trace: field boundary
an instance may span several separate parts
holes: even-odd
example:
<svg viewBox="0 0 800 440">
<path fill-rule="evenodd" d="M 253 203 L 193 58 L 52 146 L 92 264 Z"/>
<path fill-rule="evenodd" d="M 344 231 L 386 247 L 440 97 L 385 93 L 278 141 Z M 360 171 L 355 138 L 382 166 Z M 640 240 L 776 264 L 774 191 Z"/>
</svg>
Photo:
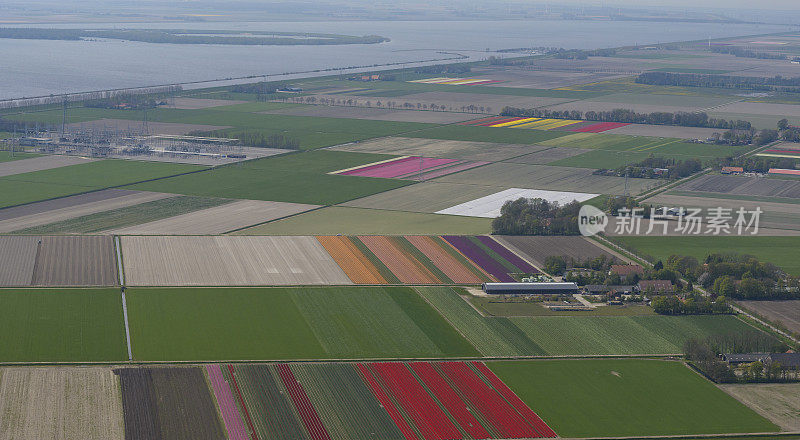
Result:
<svg viewBox="0 0 800 440">
<path fill-rule="evenodd" d="M 315 359 L 254 359 L 182 360 L 164 360 L 150 361 L 138 360 L 127 362 L 123 360 L 117 361 L 88 361 L 80 362 L 76 361 L 52 362 L 0 362 L 0 367 L 16 367 L 29 366 L 33 367 L 48 366 L 133 366 L 163 365 L 198 366 L 223 363 L 238 364 L 305 363 L 321 364 L 330 363 L 396 362 L 405 362 L 424 361 L 428 362 L 469 361 L 506 361 L 529 360 L 533 361 L 560 360 L 632 359 L 647 359 L 674 362 L 682 361 L 683 354 L 674 353 L 672 354 L 636 354 L 624 355 L 620 354 L 602 355 L 530 355 L 471 357 L 458 356 L 452 357 L 408 357 L 386 358 L 337 358 Z"/>
<path fill-rule="evenodd" d="M 127 307 L 125 293 L 125 289 L 123 286 L 121 289 L 121 298 L 122 302 L 124 323 L 125 329 L 127 348 L 129 361 L 133 361 L 129 324 Z"/>
</svg>

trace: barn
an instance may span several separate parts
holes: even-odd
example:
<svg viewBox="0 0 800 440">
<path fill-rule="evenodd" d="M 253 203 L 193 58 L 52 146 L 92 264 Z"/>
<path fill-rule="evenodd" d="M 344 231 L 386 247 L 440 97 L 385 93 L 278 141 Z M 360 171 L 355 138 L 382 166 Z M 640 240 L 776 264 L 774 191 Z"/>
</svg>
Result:
<svg viewBox="0 0 800 440">
<path fill-rule="evenodd" d="M 570 282 L 551 283 L 547 282 L 538 282 L 536 283 L 484 283 L 482 287 L 485 293 L 491 295 L 570 295 L 580 293 L 576 283 Z"/>
</svg>

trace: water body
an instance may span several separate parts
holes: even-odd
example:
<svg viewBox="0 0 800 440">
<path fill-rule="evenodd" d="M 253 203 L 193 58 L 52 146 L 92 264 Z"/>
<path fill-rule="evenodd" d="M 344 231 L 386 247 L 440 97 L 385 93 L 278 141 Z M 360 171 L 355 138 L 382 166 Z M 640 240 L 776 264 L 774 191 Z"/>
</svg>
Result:
<svg viewBox="0 0 800 440">
<path fill-rule="evenodd" d="M 257 75 L 271 75 L 283 73 L 401 62 L 408 63 L 452 57 L 453 51 L 479 61 L 493 54 L 485 50 L 541 46 L 588 49 L 771 33 L 793 30 L 786 26 L 639 22 L 551 21 L 470 21 L 458 22 L 344 21 L 340 22 L 243 22 L 128 24 L 99 24 L 44 25 L 40 27 L 107 28 L 147 28 L 311 32 L 359 35 L 377 34 L 391 38 L 391 42 L 370 45 L 316 46 L 254 46 L 157 44 L 109 40 L 101 41 L 0 40 L 3 62 L 0 66 L 0 99 L 5 99 L 118 88 L 136 87 Z"/>
</svg>

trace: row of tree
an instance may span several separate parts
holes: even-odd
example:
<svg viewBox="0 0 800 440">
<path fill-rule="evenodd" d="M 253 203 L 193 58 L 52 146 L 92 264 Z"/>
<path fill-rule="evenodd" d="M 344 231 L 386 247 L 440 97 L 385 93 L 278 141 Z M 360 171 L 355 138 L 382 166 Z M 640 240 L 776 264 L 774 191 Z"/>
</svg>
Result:
<svg viewBox="0 0 800 440">
<path fill-rule="evenodd" d="M 734 46 L 712 46 L 711 51 L 715 53 L 734 55 L 735 57 L 739 57 L 763 59 L 772 59 L 783 60 L 787 58 L 786 55 L 767 52 L 760 52 Z"/>
<path fill-rule="evenodd" d="M 741 89 L 759 91 L 767 91 L 800 92 L 800 77 L 784 77 L 780 76 L 770 77 L 752 77 L 721 75 L 682 73 L 659 72 L 645 72 L 637 76 L 635 82 L 641 84 L 664 86 L 700 87 L 718 88 Z"/>
<path fill-rule="evenodd" d="M 608 111 L 592 111 L 582 112 L 574 110 L 552 110 L 535 108 L 529 109 L 506 107 L 501 112 L 501 116 L 571 119 L 580 119 L 603 122 L 611 122 L 698 127 L 704 127 L 726 129 L 750 130 L 752 126 L 751 122 L 740 120 L 729 120 L 712 118 L 705 112 L 690 113 L 686 112 L 666 112 L 638 113 L 629 109 L 615 109 Z"/>
<path fill-rule="evenodd" d="M 191 134 L 213 137 L 225 137 L 238 139 L 242 145 L 250 147 L 287 149 L 296 150 L 300 149 L 300 144 L 299 140 L 285 136 L 279 133 L 269 134 L 259 131 L 238 131 L 217 130 L 205 132 L 196 132 Z"/>
<path fill-rule="evenodd" d="M 724 297 L 705 297 L 694 292 L 690 292 L 682 299 L 675 295 L 665 295 L 655 296 L 651 301 L 651 306 L 656 313 L 664 315 L 696 315 L 729 314 L 732 310 Z"/>
<path fill-rule="evenodd" d="M 686 177 L 698 172 L 702 169 L 702 164 L 700 160 L 696 159 L 681 160 L 672 158 L 655 157 L 651 156 L 641 161 L 612 170 L 606 169 L 597 169 L 594 174 L 600 175 L 621 176 L 626 176 L 636 178 L 659 178 L 675 180 Z"/>
<path fill-rule="evenodd" d="M 324 105 L 357 107 L 414 110 L 449 111 L 460 111 L 466 113 L 491 113 L 492 107 L 473 104 L 463 105 L 459 107 L 448 106 L 443 104 L 416 102 L 381 101 L 361 100 L 353 98 L 339 98 L 320 96 L 292 96 L 285 99 L 286 102 Z"/>
</svg>

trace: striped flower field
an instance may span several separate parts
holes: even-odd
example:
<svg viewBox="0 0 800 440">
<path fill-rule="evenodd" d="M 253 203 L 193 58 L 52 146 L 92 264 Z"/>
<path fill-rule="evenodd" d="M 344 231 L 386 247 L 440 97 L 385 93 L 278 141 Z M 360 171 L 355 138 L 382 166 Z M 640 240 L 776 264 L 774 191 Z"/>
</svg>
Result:
<svg viewBox="0 0 800 440">
<path fill-rule="evenodd" d="M 489 369 L 481 361 L 469 362 L 383 362 L 348 364 L 305 364 L 209 365 L 207 370 L 230 437 L 238 439 L 293 439 L 326 440 L 336 438 L 373 438 L 407 440 L 553 438 L 557 434 Z"/>
<path fill-rule="evenodd" d="M 535 118 L 513 117 L 507 117 L 500 116 L 496 117 L 488 117 L 461 123 L 460 125 L 479 126 L 498 128 L 512 128 L 546 130 L 555 130 L 568 131 L 578 133 L 600 133 L 622 127 L 631 124 L 611 122 L 599 122 L 565 119 Z"/>
<path fill-rule="evenodd" d="M 444 85 L 470 85 L 472 86 L 493 84 L 502 82 L 503 81 L 474 78 L 454 78 L 439 77 L 433 78 L 407 81 L 411 83 Z"/>
<path fill-rule="evenodd" d="M 468 237 L 464 236 L 317 236 L 319 241 L 354 284 L 455 284 L 459 285 L 498 281 L 514 281 L 512 274 L 528 274 L 539 273 L 535 267 L 491 237 L 487 236 Z"/>
</svg>

